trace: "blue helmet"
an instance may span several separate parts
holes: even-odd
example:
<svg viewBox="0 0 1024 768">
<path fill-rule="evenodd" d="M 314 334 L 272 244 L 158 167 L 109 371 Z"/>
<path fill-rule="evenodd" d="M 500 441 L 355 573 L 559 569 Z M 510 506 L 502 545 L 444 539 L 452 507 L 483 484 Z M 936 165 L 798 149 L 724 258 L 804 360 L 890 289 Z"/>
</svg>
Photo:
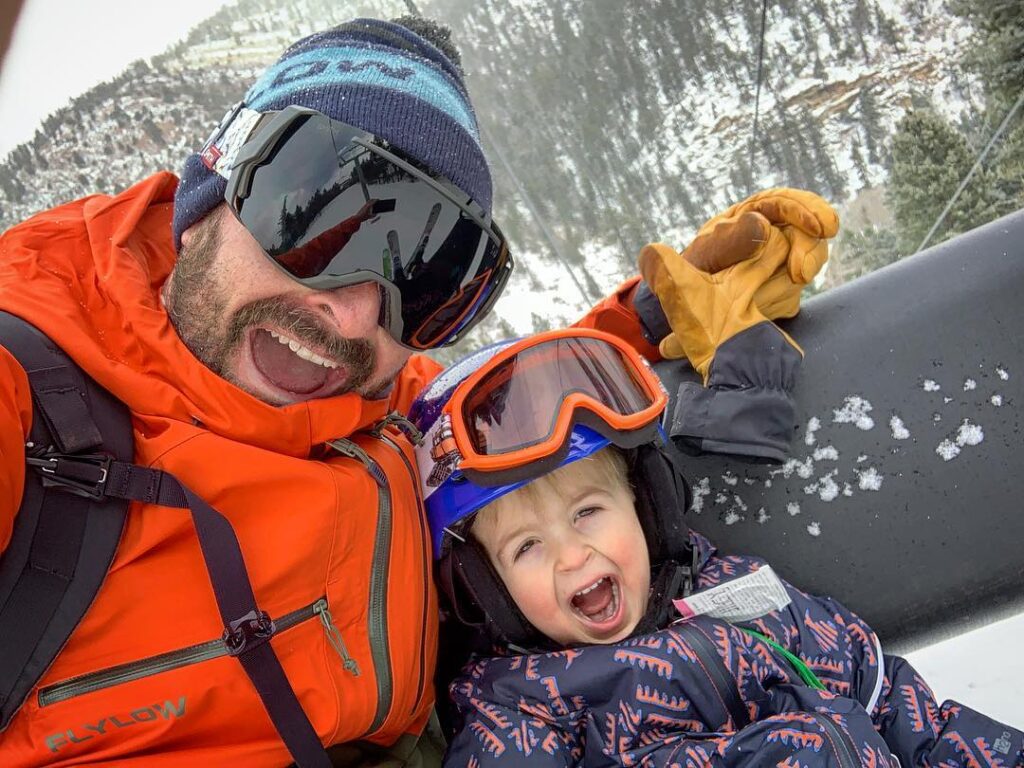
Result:
<svg viewBox="0 0 1024 768">
<path fill-rule="evenodd" d="M 535 477 L 527 477 L 509 484 L 486 486 L 475 484 L 453 467 L 439 466 L 438 460 L 430 454 L 433 445 L 425 444 L 417 448 L 417 457 L 435 558 L 440 559 L 446 550 L 446 540 L 452 535 L 460 536 L 459 529 L 478 510 L 502 496 L 531 482 Z M 496 354 L 520 339 L 516 338 L 489 345 L 463 358 L 439 374 L 415 400 L 410 410 L 409 419 L 425 435 L 429 435 L 458 385 Z M 578 424 L 573 427 L 567 451 L 557 466 L 561 467 L 591 455 L 611 444 L 611 440 L 585 425 Z M 443 429 L 434 431 L 433 443 L 444 439 L 446 435 Z M 431 477 L 446 476 L 437 484 L 431 483 Z M 551 469 L 546 467 L 542 475 Z"/>
</svg>

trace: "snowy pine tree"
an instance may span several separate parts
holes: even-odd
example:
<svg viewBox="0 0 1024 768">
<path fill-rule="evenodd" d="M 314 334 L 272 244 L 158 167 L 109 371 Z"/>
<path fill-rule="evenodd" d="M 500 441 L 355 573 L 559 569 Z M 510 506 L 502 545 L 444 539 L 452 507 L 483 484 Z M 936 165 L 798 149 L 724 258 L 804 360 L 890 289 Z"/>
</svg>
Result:
<svg viewBox="0 0 1024 768">
<path fill-rule="evenodd" d="M 907 113 L 900 123 L 892 145 L 893 160 L 890 181 L 886 197 L 897 225 L 899 249 L 905 253 L 914 253 L 973 164 L 976 155 L 969 148 L 965 139 L 945 120 L 929 110 L 917 110 Z M 933 244 L 980 225 L 999 215 L 989 173 L 983 170 L 975 175 L 930 241 Z"/>
</svg>

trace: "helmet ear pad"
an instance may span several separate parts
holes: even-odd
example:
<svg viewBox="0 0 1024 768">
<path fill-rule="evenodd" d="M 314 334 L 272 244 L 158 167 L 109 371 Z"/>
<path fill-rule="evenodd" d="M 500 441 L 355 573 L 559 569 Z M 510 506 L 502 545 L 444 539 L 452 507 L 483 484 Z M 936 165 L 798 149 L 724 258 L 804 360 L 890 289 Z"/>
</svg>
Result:
<svg viewBox="0 0 1024 768">
<path fill-rule="evenodd" d="M 439 576 L 442 588 L 450 601 L 452 610 L 459 622 L 478 631 L 492 644 L 525 648 L 547 648 L 552 643 L 529 622 L 515 603 L 485 550 L 473 537 L 469 536 L 465 541 L 453 540 L 447 557 L 442 560 Z"/>
<path fill-rule="evenodd" d="M 636 511 L 644 533 L 652 566 L 670 561 L 685 563 L 690 562 L 691 552 L 689 529 L 683 518 L 690 506 L 691 496 L 690 488 L 674 458 L 662 444 L 648 444 L 633 450 L 631 458 L 631 478 L 634 486 Z"/>
</svg>

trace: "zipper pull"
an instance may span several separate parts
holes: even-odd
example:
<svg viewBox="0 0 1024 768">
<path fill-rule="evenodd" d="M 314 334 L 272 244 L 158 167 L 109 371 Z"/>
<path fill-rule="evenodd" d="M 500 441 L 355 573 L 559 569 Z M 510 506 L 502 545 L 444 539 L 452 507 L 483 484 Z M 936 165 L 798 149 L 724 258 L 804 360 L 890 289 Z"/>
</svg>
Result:
<svg viewBox="0 0 1024 768">
<path fill-rule="evenodd" d="M 342 455 L 356 460 L 362 463 L 380 487 L 384 487 L 386 483 L 386 478 L 383 471 L 377 462 L 364 450 L 351 440 L 341 438 L 326 441 L 326 444 Z"/>
<path fill-rule="evenodd" d="M 358 664 L 348 653 L 341 634 L 334 624 L 325 599 L 321 599 L 314 604 L 313 611 L 318 615 L 323 626 L 329 642 L 342 659 L 344 669 L 354 676 L 360 676 L 360 670 Z"/>
<path fill-rule="evenodd" d="M 389 426 L 394 425 L 415 445 L 420 446 L 423 441 L 423 433 L 407 418 L 398 411 L 392 411 L 373 427 L 371 433 L 378 437 Z"/>
</svg>

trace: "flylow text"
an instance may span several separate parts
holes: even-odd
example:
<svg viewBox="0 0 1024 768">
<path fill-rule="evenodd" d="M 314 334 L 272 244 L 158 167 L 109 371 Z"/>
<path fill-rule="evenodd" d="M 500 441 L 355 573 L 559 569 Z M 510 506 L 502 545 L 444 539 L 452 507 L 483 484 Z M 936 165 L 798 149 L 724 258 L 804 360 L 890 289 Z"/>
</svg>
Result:
<svg viewBox="0 0 1024 768">
<path fill-rule="evenodd" d="M 54 753 L 67 746 L 83 742 L 119 729 L 130 727 L 162 719 L 180 718 L 185 714 L 186 697 L 182 696 L 175 702 L 167 699 L 163 704 L 154 704 L 137 708 L 125 713 L 115 714 L 100 718 L 97 722 L 87 723 L 47 737 L 46 744 L 50 751 Z"/>
</svg>

